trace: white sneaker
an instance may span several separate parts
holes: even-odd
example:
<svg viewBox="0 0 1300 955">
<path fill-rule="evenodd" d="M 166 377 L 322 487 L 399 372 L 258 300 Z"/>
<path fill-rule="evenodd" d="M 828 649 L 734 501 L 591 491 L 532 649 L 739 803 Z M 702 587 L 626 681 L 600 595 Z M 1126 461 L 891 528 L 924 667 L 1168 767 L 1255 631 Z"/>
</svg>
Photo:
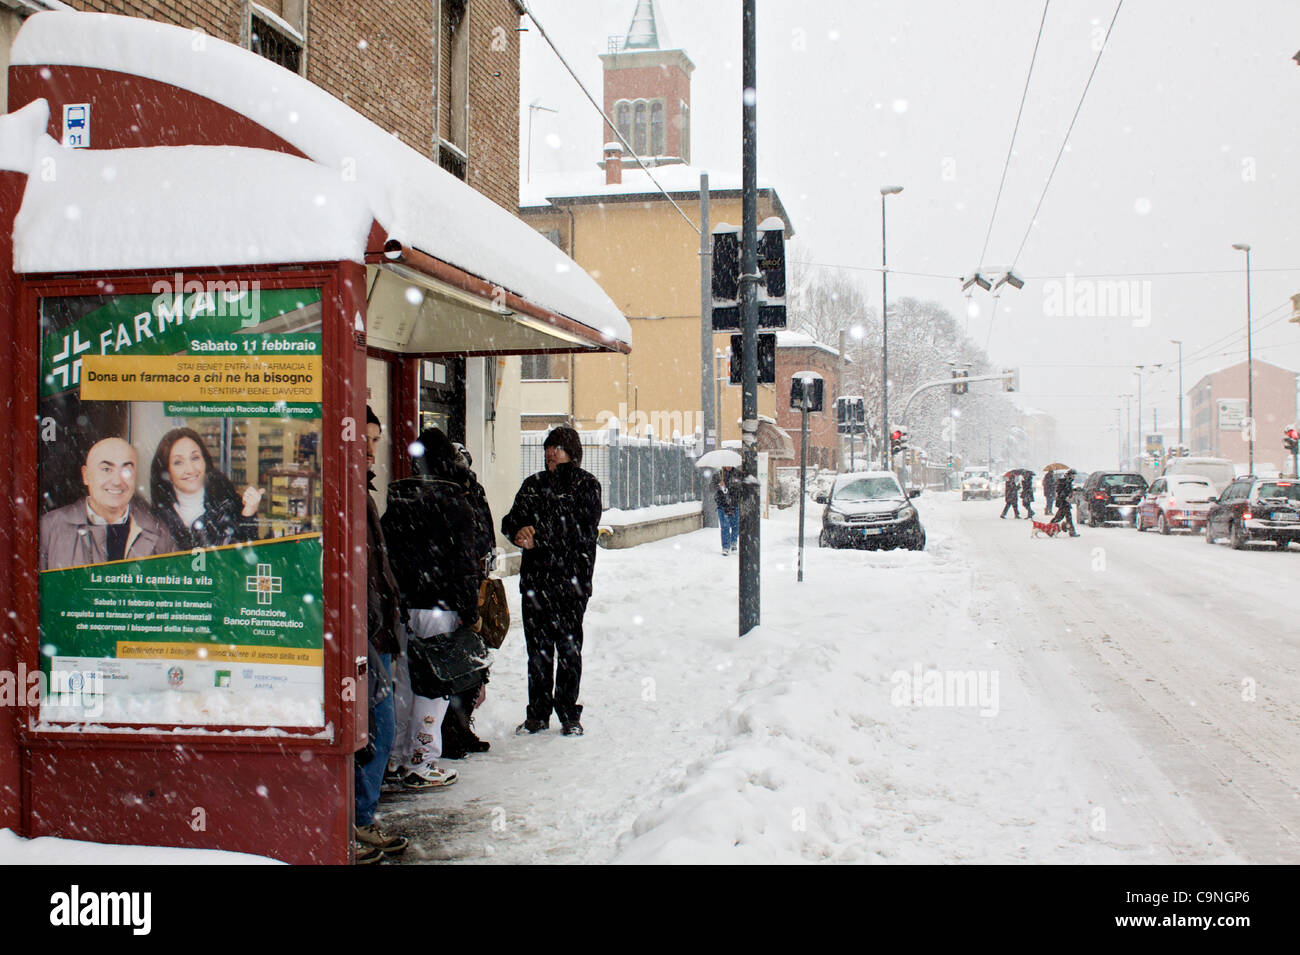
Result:
<svg viewBox="0 0 1300 955">
<path fill-rule="evenodd" d="M 437 788 L 443 788 L 454 784 L 458 778 L 458 773 L 454 770 L 442 770 L 435 767 L 426 767 L 418 771 L 412 771 L 403 778 L 402 783 L 403 789 L 409 791 Z"/>
</svg>

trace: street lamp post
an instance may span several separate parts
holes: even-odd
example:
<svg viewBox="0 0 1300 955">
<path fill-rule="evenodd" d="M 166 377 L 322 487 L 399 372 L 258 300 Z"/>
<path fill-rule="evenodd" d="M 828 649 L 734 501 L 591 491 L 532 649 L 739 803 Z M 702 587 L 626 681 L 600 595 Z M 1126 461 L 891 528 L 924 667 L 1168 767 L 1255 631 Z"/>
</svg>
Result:
<svg viewBox="0 0 1300 955">
<path fill-rule="evenodd" d="M 1178 442 L 1180 455 L 1184 440 L 1183 405 L 1182 345 L 1184 343 L 1180 340 L 1170 340 L 1170 342 L 1178 346 Z"/>
<path fill-rule="evenodd" d="M 1141 434 L 1142 428 L 1142 375 L 1145 365 L 1140 364 L 1135 366 L 1138 381 L 1137 404 L 1137 426 L 1136 437 L 1137 441 L 1136 446 L 1138 461 L 1137 469 L 1140 474 L 1144 452 L 1144 447 Z"/>
<path fill-rule="evenodd" d="M 881 199 L 882 239 L 882 413 L 880 429 L 884 439 L 882 453 L 884 464 L 884 470 L 892 470 L 892 450 L 889 438 L 890 427 L 888 408 L 888 327 L 887 304 L 886 197 L 903 192 L 903 186 L 885 186 L 880 188 Z"/>
<path fill-rule="evenodd" d="M 1251 247 L 1248 243 L 1233 243 L 1232 248 L 1246 253 L 1247 340 L 1248 360 L 1248 401 L 1247 416 L 1249 451 L 1249 473 L 1254 475 L 1255 419 L 1253 413 L 1253 357 L 1251 300 L 1250 257 Z"/>
</svg>

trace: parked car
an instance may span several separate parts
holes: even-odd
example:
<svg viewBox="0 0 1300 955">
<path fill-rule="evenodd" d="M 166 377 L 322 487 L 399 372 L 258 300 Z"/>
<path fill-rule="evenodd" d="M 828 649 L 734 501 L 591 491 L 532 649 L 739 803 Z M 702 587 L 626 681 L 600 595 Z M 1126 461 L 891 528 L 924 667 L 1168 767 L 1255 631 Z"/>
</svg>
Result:
<svg viewBox="0 0 1300 955">
<path fill-rule="evenodd" d="M 1213 544 L 1221 537 L 1227 537 L 1233 549 L 1241 549 L 1249 543 L 1261 541 L 1277 543 L 1279 550 L 1287 550 L 1291 542 L 1300 542 L 1300 481 L 1243 477 L 1231 483 L 1211 506 L 1208 516 L 1205 535 L 1207 543 Z"/>
<path fill-rule="evenodd" d="M 1213 493 L 1218 496 L 1235 478 L 1235 467 L 1232 461 L 1225 458 L 1203 457 L 1177 457 L 1170 459 L 1161 472 L 1161 476 L 1167 477 L 1176 475 L 1193 474 L 1209 479 L 1214 489 Z"/>
<path fill-rule="evenodd" d="M 886 471 L 866 471 L 839 475 L 835 481 L 824 511 L 819 546 L 828 547 L 856 546 L 891 549 L 902 546 L 912 550 L 924 550 L 926 538 L 917 510 L 911 501 L 920 491 L 905 493 L 893 473 Z"/>
<path fill-rule="evenodd" d="M 963 501 L 979 498 L 985 500 L 992 500 L 991 476 L 986 468 L 970 468 L 964 470 L 962 476 L 961 493 Z"/>
<path fill-rule="evenodd" d="M 1203 530 L 1215 491 L 1213 483 L 1209 478 L 1191 474 L 1175 474 L 1154 480 L 1138 506 L 1136 525 L 1138 531 L 1154 528 L 1167 536 L 1175 527 L 1197 531 Z"/>
<path fill-rule="evenodd" d="M 1137 507 L 1148 487 L 1145 477 L 1134 472 L 1099 471 L 1091 473 L 1077 497 L 1077 522 L 1093 527 L 1099 527 L 1111 522 L 1135 523 Z"/>
</svg>

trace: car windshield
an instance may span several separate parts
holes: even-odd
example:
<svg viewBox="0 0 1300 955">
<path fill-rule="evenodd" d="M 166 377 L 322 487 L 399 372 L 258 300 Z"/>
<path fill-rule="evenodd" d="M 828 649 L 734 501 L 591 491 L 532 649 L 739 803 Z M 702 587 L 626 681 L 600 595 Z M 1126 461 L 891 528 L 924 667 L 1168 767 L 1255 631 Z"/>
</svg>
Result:
<svg viewBox="0 0 1300 955">
<path fill-rule="evenodd" d="M 1292 482 L 1268 482 L 1260 484 L 1258 495 L 1260 500 L 1280 499 L 1295 502 L 1300 502 L 1300 483 Z"/>
<path fill-rule="evenodd" d="M 834 493 L 834 501 L 842 503 L 860 502 L 887 499 L 896 499 L 904 497 L 894 478 L 881 476 L 856 479 L 846 484 Z"/>
<path fill-rule="evenodd" d="M 1102 486 L 1107 487 L 1138 486 L 1145 486 L 1145 480 L 1142 476 L 1134 474 L 1109 474 L 1102 477 L 1101 482 Z"/>
</svg>

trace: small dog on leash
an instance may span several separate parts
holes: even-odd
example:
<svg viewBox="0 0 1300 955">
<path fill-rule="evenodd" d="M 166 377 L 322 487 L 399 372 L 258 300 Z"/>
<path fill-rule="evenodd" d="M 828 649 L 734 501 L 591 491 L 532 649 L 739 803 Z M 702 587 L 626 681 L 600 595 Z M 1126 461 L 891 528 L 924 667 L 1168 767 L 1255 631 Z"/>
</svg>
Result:
<svg viewBox="0 0 1300 955">
<path fill-rule="evenodd" d="M 1033 520 L 1032 524 L 1031 537 L 1039 537 L 1045 535 L 1049 538 L 1054 537 L 1061 532 L 1062 528 L 1060 524 L 1053 522 L 1050 523 Z"/>
</svg>

